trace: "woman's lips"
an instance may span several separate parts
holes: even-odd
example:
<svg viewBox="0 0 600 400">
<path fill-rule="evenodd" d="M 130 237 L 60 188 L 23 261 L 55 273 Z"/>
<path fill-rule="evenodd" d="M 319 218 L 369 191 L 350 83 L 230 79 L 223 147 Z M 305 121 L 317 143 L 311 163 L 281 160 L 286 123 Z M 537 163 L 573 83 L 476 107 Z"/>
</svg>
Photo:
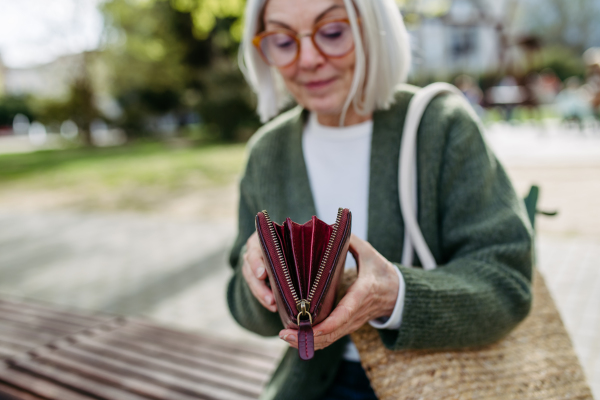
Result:
<svg viewBox="0 0 600 400">
<path fill-rule="evenodd" d="M 337 78 L 334 78 L 336 77 L 324 80 L 316 80 L 305 83 L 305 87 L 310 90 L 315 90 L 323 88 L 327 86 L 335 80 Z"/>
</svg>

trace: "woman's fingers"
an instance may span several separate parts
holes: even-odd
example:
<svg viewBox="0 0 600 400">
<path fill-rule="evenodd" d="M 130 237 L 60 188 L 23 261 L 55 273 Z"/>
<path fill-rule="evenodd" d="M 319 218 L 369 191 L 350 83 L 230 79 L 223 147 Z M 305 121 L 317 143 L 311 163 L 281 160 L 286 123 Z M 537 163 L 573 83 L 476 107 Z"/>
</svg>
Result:
<svg viewBox="0 0 600 400">
<path fill-rule="evenodd" d="M 349 251 L 352 255 L 358 264 L 359 260 L 359 251 L 358 249 L 361 245 L 361 239 L 357 236 L 355 234 L 351 234 L 349 245 Z"/>
<path fill-rule="evenodd" d="M 315 336 L 315 346 L 319 348 L 326 347 L 340 338 L 352 332 L 357 328 L 363 325 L 365 321 L 365 317 L 364 313 L 366 309 L 364 302 L 367 294 L 354 284 L 329 316 L 319 324 L 313 327 Z"/>
<path fill-rule="evenodd" d="M 254 248 L 248 248 L 248 249 L 244 256 L 245 259 L 248 263 L 251 271 L 254 276 L 258 279 L 263 280 L 267 278 L 267 272 L 266 274 L 265 264 L 262 255 L 260 251 Z"/>
<path fill-rule="evenodd" d="M 277 311 L 272 291 L 266 284 L 267 275 L 263 258 L 259 246 L 257 236 L 255 232 L 249 239 L 247 243 L 247 250 L 244 256 L 242 270 L 243 275 L 249 286 L 252 293 L 263 306 L 273 312 Z"/>
<path fill-rule="evenodd" d="M 336 307 L 328 317 L 319 324 L 314 327 L 315 336 L 328 335 L 336 331 L 353 320 L 354 315 L 356 312 L 356 308 L 354 299 L 350 299 L 348 295 L 343 298 L 343 299 Z"/>
<path fill-rule="evenodd" d="M 357 280 L 349 287 L 347 292 L 336 307 L 327 318 L 317 325 L 313 326 L 315 350 L 319 350 L 328 346 L 342 337 L 355 331 L 370 320 L 378 317 L 392 314 L 397 299 L 399 282 L 396 267 L 375 250 L 370 244 L 352 234 L 350 241 L 350 250 L 360 266 Z M 280 337 L 292 346 L 297 348 L 297 331 L 285 329 L 280 332 Z"/>
<path fill-rule="evenodd" d="M 243 273 L 244 277 L 247 282 L 250 289 L 255 298 L 266 308 L 273 312 L 276 312 L 276 307 L 271 289 L 266 285 L 266 280 L 257 278 L 255 274 L 249 264 L 245 262 L 243 269 Z"/>
<path fill-rule="evenodd" d="M 373 258 L 378 254 L 376 250 L 372 247 L 370 243 L 364 240 L 353 234 L 352 234 L 350 239 L 349 248 L 350 253 L 352 254 L 359 266 L 363 265 L 368 268 L 372 266 Z M 360 274 L 361 270 L 359 267 L 358 271 Z"/>
<path fill-rule="evenodd" d="M 353 332 L 365 323 L 365 316 L 363 311 L 360 306 L 361 302 L 360 300 L 363 295 L 360 290 L 356 289 L 348 292 L 329 316 L 323 321 L 317 325 L 313 326 L 315 350 L 322 349 L 330 345 L 342 337 Z M 279 333 L 280 338 L 285 341 L 293 347 L 297 348 L 297 330 L 285 329 Z"/>
<path fill-rule="evenodd" d="M 297 337 L 298 333 L 298 330 L 288 329 L 282 329 L 284 330 L 280 331 L 279 336 L 282 340 L 286 341 L 291 346 L 295 348 L 298 348 L 298 341 Z"/>
<path fill-rule="evenodd" d="M 360 266 L 361 262 L 359 259 L 359 254 L 356 248 L 356 244 L 358 240 L 360 240 L 355 234 L 351 234 L 349 244 L 349 251 L 354 259 L 356 263 L 356 266 L 357 272 L 360 271 Z"/>
<path fill-rule="evenodd" d="M 346 294 L 328 317 L 317 325 L 313 326 L 314 340 L 314 345 L 316 350 L 324 348 L 333 343 L 341 337 L 350 333 L 354 330 L 353 326 L 360 327 L 364 322 L 364 317 L 356 315 L 362 300 L 358 300 L 366 295 L 356 281 L 348 290 Z M 350 240 L 350 245 L 349 250 L 359 264 L 360 252 L 365 250 L 361 239 L 352 233 Z M 284 329 L 279 333 L 280 338 L 285 341 L 293 347 L 298 348 L 297 335 L 298 330 L 288 329 Z"/>
</svg>

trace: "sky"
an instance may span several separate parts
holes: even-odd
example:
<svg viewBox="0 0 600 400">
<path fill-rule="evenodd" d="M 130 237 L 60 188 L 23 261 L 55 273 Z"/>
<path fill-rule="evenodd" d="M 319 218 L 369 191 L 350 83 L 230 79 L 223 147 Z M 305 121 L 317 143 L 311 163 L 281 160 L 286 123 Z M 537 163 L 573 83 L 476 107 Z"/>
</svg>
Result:
<svg viewBox="0 0 600 400">
<path fill-rule="evenodd" d="M 98 47 L 102 36 L 103 22 L 101 13 L 97 10 L 97 5 L 102 0 L 0 0 L 0 56 L 4 64 L 11 68 L 18 68 L 31 66 L 49 62 L 62 55 L 76 53 L 87 50 L 92 50 Z"/>
</svg>

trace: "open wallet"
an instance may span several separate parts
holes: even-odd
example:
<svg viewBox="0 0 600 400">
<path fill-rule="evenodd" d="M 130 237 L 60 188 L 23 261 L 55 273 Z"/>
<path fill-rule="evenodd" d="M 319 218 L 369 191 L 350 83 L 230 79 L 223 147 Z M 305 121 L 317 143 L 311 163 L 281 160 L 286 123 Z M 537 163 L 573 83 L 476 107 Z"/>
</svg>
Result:
<svg viewBox="0 0 600 400">
<path fill-rule="evenodd" d="M 339 208 L 335 223 L 331 226 L 314 216 L 307 222 L 301 225 L 287 218 L 282 225 L 272 222 L 266 210 L 258 213 L 255 220 L 257 230 L 266 263 L 270 286 L 273 292 L 279 314 L 285 328 L 298 330 L 299 357 L 304 360 L 310 360 L 314 355 L 314 339 L 312 326 L 321 322 L 330 314 L 335 306 L 336 293 L 343 271 L 349 244 L 351 229 L 351 212 L 346 208 Z"/>
</svg>

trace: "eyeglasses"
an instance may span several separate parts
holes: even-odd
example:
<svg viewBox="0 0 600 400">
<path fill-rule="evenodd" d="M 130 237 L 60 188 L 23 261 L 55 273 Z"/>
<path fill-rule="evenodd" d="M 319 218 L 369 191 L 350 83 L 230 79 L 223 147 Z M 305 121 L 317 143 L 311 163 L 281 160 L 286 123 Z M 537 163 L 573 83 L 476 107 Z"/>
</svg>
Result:
<svg viewBox="0 0 600 400">
<path fill-rule="evenodd" d="M 310 36 L 313 44 L 318 51 L 325 57 L 339 58 L 348 54 L 354 47 L 354 41 L 349 19 L 341 19 L 339 20 L 326 20 L 316 25 L 312 33 L 308 34 L 299 35 L 290 30 L 282 29 L 262 32 L 254 37 L 253 43 L 267 64 L 278 67 L 287 67 L 299 58 L 301 42 L 300 39 L 306 36 Z"/>
</svg>

